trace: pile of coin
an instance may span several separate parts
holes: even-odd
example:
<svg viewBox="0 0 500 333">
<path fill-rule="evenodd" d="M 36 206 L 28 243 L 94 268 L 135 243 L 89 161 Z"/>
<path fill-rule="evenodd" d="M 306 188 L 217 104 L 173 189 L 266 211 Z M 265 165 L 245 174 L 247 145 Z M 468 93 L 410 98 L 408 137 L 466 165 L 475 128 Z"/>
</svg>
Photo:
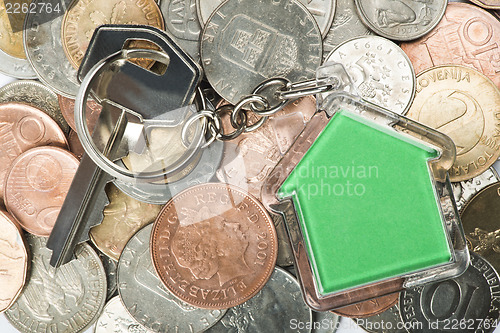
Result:
<svg viewBox="0 0 500 333">
<path fill-rule="evenodd" d="M 227 0 L 223 1 L 119 0 L 4 1 L 0 3 L 0 72 L 20 80 L 0 88 L 0 195 L 4 203 L 0 208 L 0 310 L 20 332 L 82 332 L 92 327 L 95 332 L 335 332 L 340 316 L 352 318 L 367 332 L 493 332 L 500 318 L 500 226 L 500 180 L 494 164 L 500 156 L 500 1 L 492 0 L 457 1 L 433 0 Z M 457 157 L 449 175 L 471 254 L 471 264 L 462 276 L 322 313 L 309 310 L 302 298 L 283 216 L 268 212 L 260 201 L 262 184 L 317 110 L 314 96 L 301 97 L 265 119 L 260 127 L 242 131 L 226 116 L 222 120 L 223 133 L 238 132 L 234 139 L 216 142 L 196 153 L 180 171 L 163 181 L 130 184 L 119 179 L 101 179 L 102 190 L 92 198 L 85 197 L 82 166 L 87 163 L 74 120 L 75 99 L 80 85 L 76 75 L 96 28 L 104 24 L 148 25 L 165 31 L 204 70 L 201 101 L 223 111 L 255 92 L 255 88 L 271 77 L 284 77 L 293 82 L 315 78 L 317 68 L 328 61 L 342 64 L 361 98 L 443 132 L 455 142 Z M 181 141 L 182 123 L 148 132 L 149 148 L 146 152 L 129 151 L 117 160 L 121 166 L 142 171 L 156 164 L 167 164 L 186 150 Z M 52 231 L 62 208 L 80 213 L 87 205 L 96 209 L 79 216 L 81 224 L 68 231 L 68 239 L 83 232 L 85 241 L 54 250 Z M 101 122 L 112 111 L 92 99 L 87 102 L 87 126 L 102 135 Z M 249 109 L 243 112 L 246 124 L 258 124 L 261 118 Z M 130 40 L 124 48 L 156 48 L 142 40 Z M 137 59 L 138 66 L 154 70 L 153 60 Z M 66 251 L 71 260 L 63 264 L 54 257 Z M 87 203 L 72 199 L 77 187 Z"/>
</svg>

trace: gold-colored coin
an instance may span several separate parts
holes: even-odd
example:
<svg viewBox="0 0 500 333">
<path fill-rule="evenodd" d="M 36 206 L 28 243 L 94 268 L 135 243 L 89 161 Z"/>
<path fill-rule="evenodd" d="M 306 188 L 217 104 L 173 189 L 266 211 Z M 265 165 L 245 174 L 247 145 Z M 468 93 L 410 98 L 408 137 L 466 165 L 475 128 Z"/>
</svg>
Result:
<svg viewBox="0 0 500 333">
<path fill-rule="evenodd" d="M 14 0 L 12 1 L 0 1 L 0 49 L 11 56 L 22 59 L 26 59 L 23 43 L 23 35 L 22 29 L 24 20 L 26 15 L 19 10 L 19 13 L 13 13 L 14 9 L 21 6 L 24 2 Z M 8 2 L 9 8 L 4 4 Z M 16 27 L 14 30 L 12 26 Z M 9 9 L 9 14 L 7 11 Z"/>
<path fill-rule="evenodd" d="M 500 91 L 492 81 L 481 73 L 473 69 L 458 65 L 445 65 L 431 68 L 420 73 L 417 77 L 417 86 L 415 98 L 407 116 L 435 129 L 449 136 L 456 145 L 456 160 L 450 172 L 450 181 L 457 182 L 466 180 L 477 176 L 489 168 L 500 157 Z"/>
<path fill-rule="evenodd" d="M 76 68 L 78 68 L 85 53 L 95 29 L 99 26 L 105 24 L 121 24 L 148 25 L 164 30 L 164 23 L 160 9 L 154 0 L 109 0 L 105 1 L 97 0 L 75 0 L 63 18 L 62 27 L 62 42 L 64 51 L 71 64 Z M 142 47 L 151 48 L 151 44 L 144 42 L 137 42 L 137 47 Z M 140 64 L 147 67 L 150 64 Z"/>
<path fill-rule="evenodd" d="M 114 260 L 118 260 L 123 249 L 130 238 L 141 228 L 145 225 L 155 220 L 163 206 L 144 203 L 129 197 L 118 189 L 112 184 L 108 184 L 106 190 L 110 203 L 105 208 L 103 213 L 104 217 L 102 223 L 90 229 L 90 237 L 93 243 L 98 247 L 100 251 Z"/>
<path fill-rule="evenodd" d="M 499 221 L 500 213 L 500 182 L 496 182 L 488 186 L 476 194 L 466 205 L 463 209 L 461 215 L 461 219 L 464 230 L 466 236 L 469 249 L 480 255 L 491 263 L 494 268 L 498 271 L 500 270 L 500 225 Z"/>
</svg>

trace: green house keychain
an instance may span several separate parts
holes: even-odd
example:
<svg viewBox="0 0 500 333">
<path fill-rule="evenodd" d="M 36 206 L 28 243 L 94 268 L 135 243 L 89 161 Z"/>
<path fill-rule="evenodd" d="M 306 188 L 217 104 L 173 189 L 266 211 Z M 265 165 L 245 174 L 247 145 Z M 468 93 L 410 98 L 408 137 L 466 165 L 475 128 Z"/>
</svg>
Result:
<svg viewBox="0 0 500 333">
<path fill-rule="evenodd" d="M 452 195 L 447 174 L 455 159 L 455 146 L 448 137 L 428 127 L 364 101 L 355 95 L 348 76 L 340 64 L 327 64 L 317 71 L 318 80 L 329 80 L 337 84 L 338 89 L 324 98 L 317 112 L 267 179 L 263 189 L 263 201 L 268 208 L 284 216 L 304 297 L 309 306 L 320 311 L 328 310 L 399 291 L 406 287 L 414 286 L 459 275 L 467 268 L 469 258 L 464 236 Z"/>
</svg>

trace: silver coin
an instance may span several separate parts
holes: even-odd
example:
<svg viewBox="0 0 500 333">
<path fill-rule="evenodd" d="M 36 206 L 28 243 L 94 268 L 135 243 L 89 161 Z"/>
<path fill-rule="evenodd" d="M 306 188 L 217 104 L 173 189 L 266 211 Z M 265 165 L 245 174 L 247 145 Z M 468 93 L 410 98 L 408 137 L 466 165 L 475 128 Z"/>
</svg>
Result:
<svg viewBox="0 0 500 333">
<path fill-rule="evenodd" d="M 254 0 L 228 0 L 218 7 L 207 23 L 201 38 L 201 57 L 207 79 L 218 94 L 234 105 L 244 96 L 251 94 L 255 87 L 267 79 L 275 77 L 285 77 L 293 82 L 314 78 L 316 71 L 322 60 L 322 41 L 321 34 L 313 17 L 301 3 L 295 0 L 261 0 L 256 7 Z"/>
<path fill-rule="evenodd" d="M 411 288 L 401 292 L 400 301 L 401 309 L 401 316 L 406 328 L 411 332 L 416 333 L 457 332 L 461 333 L 472 332 L 481 332 L 486 333 L 494 331 L 500 317 L 500 286 L 498 274 L 488 262 L 477 254 L 470 252 L 471 258 L 469 267 L 463 274 L 456 278 L 415 288 Z"/>
<path fill-rule="evenodd" d="M 67 134 L 69 133 L 70 127 L 62 115 L 58 100 L 57 94 L 56 94 L 44 85 L 36 81 L 28 80 L 19 81 L 13 82 L 1 88 L 0 89 L 0 103 L 9 102 L 21 102 L 29 104 L 43 111 L 56 121 L 63 131 Z"/>
<path fill-rule="evenodd" d="M 491 167 L 485 171 L 485 172 L 478 176 L 468 180 L 456 183 L 452 183 L 452 188 L 458 210 L 460 211 L 464 206 L 474 195 L 487 186 L 500 180 L 497 173 L 493 167 Z"/>
<path fill-rule="evenodd" d="M 188 175 L 177 181 L 169 183 L 153 183 L 139 182 L 134 184 L 117 179 L 114 180 L 114 184 L 123 192 L 133 198 L 140 201 L 152 204 L 165 204 L 174 195 L 189 187 L 194 185 L 208 182 L 215 174 L 219 166 L 223 154 L 224 146 L 223 142 L 217 141 L 202 151 L 200 159 L 192 171 Z"/>
<path fill-rule="evenodd" d="M 125 308 L 119 296 L 114 296 L 105 306 L 102 313 L 98 319 L 94 328 L 94 333 L 107 333 L 111 332 L 116 333 L 148 333 L 150 331 L 139 323 L 132 317 L 130 315 Z"/>
<path fill-rule="evenodd" d="M 79 332 L 83 331 L 92 325 L 102 310 L 105 302 L 106 294 L 106 281 L 104 269 L 95 251 L 86 243 L 79 245 L 75 250 L 75 259 L 55 270 L 49 263 L 52 252 L 46 248 L 47 238 L 38 237 L 28 234 L 27 239 L 32 256 L 31 269 L 31 276 L 20 297 L 6 313 L 7 318 L 13 326 L 22 332 Z"/>
<path fill-rule="evenodd" d="M 323 58 L 325 59 L 330 52 L 340 44 L 353 38 L 362 36 L 373 35 L 373 32 L 366 27 L 361 21 L 359 17 L 353 0 L 336 0 L 336 7 L 333 22 L 323 41 Z"/>
<path fill-rule="evenodd" d="M 252 333 L 271 332 L 275 333 L 284 332 L 311 332 L 311 328 L 312 314 L 311 309 L 307 307 L 302 298 L 300 287 L 296 279 L 292 275 L 281 268 L 276 266 L 269 280 L 262 289 L 255 296 L 244 303 L 235 307 L 229 309 L 225 315 L 219 322 L 206 332 L 216 333 L 225 332 L 239 332 Z"/>
<path fill-rule="evenodd" d="M 360 319 L 356 319 L 356 323 L 362 327 L 366 331 L 370 333 L 407 333 L 407 329 L 404 329 L 404 323 L 402 321 L 398 303 L 387 310 L 377 315 L 370 317 Z"/>
<path fill-rule="evenodd" d="M 63 14 L 53 11 L 42 11 L 35 14 L 29 13 L 26 17 L 23 38 L 26 54 L 39 79 L 53 90 L 59 94 L 74 99 L 78 91 L 79 85 L 76 74 L 78 72 L 72 67 L 63 50 L 61 38 L 61 29 Z M 62 0 L 60 5 L 64 8 L 68 7 L 72 0 Z M 46 0 L 34 0 L 35 7 L 40 9 L 40 4 Z"/>
<path fill-rule="evenodd" d="M 20 79 L 32 79 L 37 77 L 31 65 L 27 59 L 23 59 L 12 56 L 1 50 L 0 51 L 0 73 L 4 74 L 8 76 Z"/>
<path fill-rule="evenodd" d="M 226 310 L 209 310 L 197 308 L 179 300 L 165 288 L 154 269 L 152 261 L 149 242 L 153 224 L 149 224 L 138 231 L 129 241 L 121 254 L 118 266 L 118 286 L 119 294 L 129 314 L 145 327 L 155 332 L 169 332 L 173 331 L 194 333 L 203 331 L 215 324 L 224 314 Z"/>
<path fill-rule="evenodd" d="M 313 319 L 312 324 L 312 328 L 311 333 L 334 333 L 337 329 L 339 325 L 340 321 L 340 317 L 332 312 L 328 311 L 324 312 L 318 312 L 312 311 Z"/>
<path fill-rule="evenodd" d="M 293 253 L 291 248 L 283 218 L 280 214 L 270 214 L 273 220 L 276 229 L 278 240 L 278 253 L 276 263 L 279 266 L 283 267 L 293 265 L 294 261 L 293 260 Z"/>
<path fill-rule="evenodd" d="M 341 63 L 349 74 L 362 98 L 399 114 L 406 114 L 413 100 L 416 86 L 416 79 L 413 67 L 408 57 L 398 45 L 384 38 L 376 36 L 366 36 L 352 39 L 341 44 L 329 54 L 326 61 Z"/>
<path fill-rule="evenodd" d="M 331 27 L 337 7 L 336 4 L 337 0 L 299 0 L 313 16 L 320 30 L 323 37 L 325 37 Z M 211 15 L 224 0 L 196 0 L 196 6 L 199 20 L 202 26 L 205 26 Z"/>
<path fill-rule="evenodd" d="M 201 28 L 197 13 L 195 0 L 162 0 L 159 4 L 159 6 L 165 21 L 165 30 L 171 34 L 171 35 L 183 50 L 189 54 L 196 62 L 200 62 L 199 45 L 199 39 L 201 32 Z"/>
<path fill-rule="evenodd" d="M 447 0 L 355 0 L 358 12 L 361 19 L 371 30 L 384 37 L 395 40 L 402 41 L 406 41 L 416 39 L 423 36 L 432 30 L 439 22 L 443 17 L 447 4 Z"/>
<path fill-rule="evenodd" d="M 102 263 L 106 274 L 107 286 L 107 294 L 106 299 L 109 300 L 115 296 L 117 292 L 117 271 L 118 263 L 106 255 L 99 251 L 98 255 Z"/>
</svg>

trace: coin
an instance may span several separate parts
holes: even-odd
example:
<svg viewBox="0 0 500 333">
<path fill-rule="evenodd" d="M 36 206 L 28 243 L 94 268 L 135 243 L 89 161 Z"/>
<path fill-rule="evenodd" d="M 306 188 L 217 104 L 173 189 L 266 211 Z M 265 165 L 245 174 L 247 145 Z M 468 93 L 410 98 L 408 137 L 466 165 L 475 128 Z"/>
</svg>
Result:
<svg viewBox="0 0 500 333">
<path fill-rule="evenodd" d="M 339 0 L 332 0 L 328 1 L 320 0 L 299 0 L 313 16 L 318 26 L 323 37 L 325 37 L 332 24 L 335 13 L 338 8 L 336 4 Z M 196 8 L 201 25 L 205 26 L 210 17 L 220 4 L 224 2 L 223 0 L 196 0 Z"/>
<path fill-rule="evenodd" d="M 449 172 L 451 182 L 463 181 L 478 176 L 489 168 L 498 158 L 500 154 L 500 146 L 497 145 L 496 140 L 500 126 L 500 118 L 498 118 L 498 105 L 500 105 L 500 92 L 493 82 L 478 71 L 459 65 L 444 65 L 431 68 L 417 75 L 417 83 L 416 96 L 407 116 L 439 131 L 449 136 L 456 145 L 456 161 Z"/>
<path fill-rule="evenodd" d="M 311 332 L 311 327 L 305 327 L 312 322 L 312 316 L 311 309 L 307 307 L 302 298 L 300 287 L 297 281 L 292 275 L 281 268 L 276 267 L 269 280 L 262 289 L 253 297 L 242 304 L 229 309 L 219 322 L 206 332 L 241 332 L 250 333 L 273 332 L 295 332 L 300 333 L 307 332 Z M 299 327 L 300 322 L 303 326 Z"/>
<path fill-rule="evenodd" d="M 99 26 L 105 24 L 123 24 L 146 25 L 152 26 L 164 30 L 164 22 L 158 5 L 152 0 L 111 0 L 104 2 L 97 0 L 75 0 L 64 16 L 62 23 L 62 46 L 67 57 L 74 67 L 78 68 L 84 56 L 94 31 Z M 143 40 L 142 44 L 146 44 Z"/>
<path fill-rule="evenodd" d="M 289 148 L 303 129 L 316 110 L 316 99 L 309 96 L 290 103 L 267 120 L 262 126 L 255 131 L 239 135 L 236 139 L 225 142 L 222 161 L 216 174 L 218 179 L 223 182 L 238 186 L 256 197 L 260 199 L 262 183 Z M 223 132 L 228 133 L 234 130 L 230 124 L 228 117 L 223 117 Z M 247 115 L 249 123 L 257 122 L 259 117 L 252 112 Z"/>
<path fill-rule="evenodd" d="M 500 180 L 496 171 L 491 167 L 483 173 L 475 177 L 468 180 L 457 183 L 452 183 L 452 188 L 458 210 L 461 211 L 464 206 L 470 199 L 482 189 L 491 184 L 496 182 Z"/>
<path fill-rule="evenodd" d="M 276 229 L 278 242 L 278 252 L 276 264 L 283 267 L 293 265 L 294 261 L 293 260 L 293 253 L 288 236 L 283 217 L 278 214 L 270 214 L 273 220 Z"/>
<path fill-rule="evenodd" d="M 337 62 L 343 65 L 353 81 L 361 97 L 373 103 L 399 114 L 405 114 L 411 105 L 415 90 L 415 74 L 409 58 L 396 44 L 384 38 L 376 36 L 364 36 L 347 41 L 339 45 L 327 56 L 326 61 Z"/>
<path fill-rule="evenodd" d="M 464 3 L 449 3 L 442 21 L 427 36 L 410 43 L 402 43 L 401 48 L 408 54 L 417 74 L 433 66 L 449 64 L 458 64 L 474 68 L 487 76 L 500 88 L 500 62 L 500 50 L 496 42 L 500 39 L 500 22 L 486 11 L 473 5 Z"/>
<path fill-rule="evenodd" d="M 340 321 L 340 317 L 337 315 L 329 311 L 322 312 L 318 312 L 312 311 L 313 316 L 312 327 L 311 333 L 334 333 L 337 329 L 339 325 Z"/>
<path fill-rule="evenodd" d="M 484 188 L 471 199 L 463 208 L 461 215 L 462 223 L 470 250 L 474 251 L 486 259 L 496 268 L 500 268 L 500 227 L 498 227 L 498 217 L 500 213 L 500 183 L 496 182 Z"/>
<path fill-rule="evenodd" d="M 196 8 L 196 0 L 163 0 L 158 4 L 165 20 L 165 28 L 184 51 L 188 53 L 196 62 L 200 63 L 199 42 L 201 31 L 201 27 Z"/>
<path fill-rule="evenodd" d="M 164 207 L 156 220 L 151 238 L 151 249 L 154 267 L 163 283 L 176 297 L 193 306 L 210 309 L 224 309 L 244 303 L 259 291 L 270 277 L 276 261 L 277 251 L 277 236 L 272 220 L 260 202 L 241 190 L 229 184 L 211 183 L 193 186 L 174 196 Z"/>
<path fill-rule="evenodd" d="M 127 195 L 121 191 L 113 184 L 108 184 L 106 188 L 106 193 L 110 202 L 105 208 L 103 212 L 104 217 L 101 224 L 91 228 L 89 234 L 90 238 L 99 250 L 114 260 L 118 260 L 123 249 L 128 241 L 135 233 L 138 230 L 145 225 L 154 221 L 160 211 L 161 206 L 141 202 Z"/>
<path fill-rule="evenodd" d="M 499 278 L 498 274 L 488 262 L 475 253 L 470 252 L 470 264 L 467 270 L 458 277 L 440 282 L 427 284 L 423 286 L 407 289 L 400 294 L 400 310 L 403 321 L 412 333 L 460 332 L 458 333 L 477 332 L 489 333 L 494 331 L 500 316 Z"/>
<path fill-rule="evenodd" d="M 323 59 L 326 59 L 329 53 L 340 44 L 346 41 L 360 36 L 373 35 L 373 34 L 361 21 L 359 17 L 353 0 L 336 0 L 336 7 L 332 25 L 323 40 Z"/>
<path fill-rule="evenodd" d="M 41 81 L 55 92 L 68 97 L 75 97 L 78 91 L 79 85 L 77 78 L 76 71 L 67 59 L 63 50 L 61 38 L 61 32 L 62 16 L 60 12 L 44 10 L 34 13 L 28 13 L 26 18 L 23 38 L 27 57 L 36 74 Z M 44 0 L 32 0 L 32 3 L 35 8 L 41 8 L 41 4 L 47 2 Z M 73 0 L 61 0 L 61 7 L 67 8 Z"/>
<path fill-rule="evenodd" d="M 365 24 L 373 31 L 382 36 L 393 40 L 406 41 L 416 39 L 425 35 L 433 29 L 440 21 L 444 14 L 447 4 L 447 0 L 433 0 L 429 1 L 413 0 L 408 1 L 398 0 L 355 0 L 359 15 Z"/>
<path fill-rule="evenodd" d="M 48 114 L 51 118 L 55 120 L 64 133 L 69 133 L 69 127 L 61 112 L 57 98 L 57 95 L 44 85 L 36 81 L 30 80 L 21 80 L 6 85 L 0 88 L 0 103 L 11 102 L 20 102 L 28 104 L 41 110 Z"/>
<path fill-rule="evenodd" d="M 85 152 L 83 147 L 76 132 L 72 130 L 71 129 L 68 135 L 68 142 L 70 150 L 80 161 Z"/>
<path fill-rule="evenodd" d="M 32 67 L 29 62 L 24 59 L 15 58 L 9 55 L 0 49 L 0 73 L 14 78 L 21 79 L 32 79 L 37 77 Z"/>
<path fill-rule="evenodd" d="M 402 320 L 398 304 L 396 304 L 390 308 L 382 313 L 369 317 L 356 320 L 356 323 L 362 327 L 366 331 L 370 333 L 407 333 L 407 329 L 404 329 L 404 324 Z"/>
<path fill-rule="evenodd" d="M 76 126 L 74 118 L 75 106 L 75 100 L 71 98 L 65 97 L 61 95 L 58 95 L 58 103 L 63 116 L 73 131 L 76 131 Z M 88 128 L 92 132 L 99 118 L 102 108 L 100 104 L 90 99 L 86 103 L 86 119 Z"/>
<path fill-rule="evenodd" d="M 370 300 L 339 308 L 331 311 L 344 317 L 355 318 L 365 318 L 374 316 L 383 312 L 390 308 L 396 304 L 399 298 L 399 293 L 394 293 L 392 294 L 375 298 Z"/>
<path fill-rule="evenodd" d="M 106 333 L 113 332 L 117 333 L 122 332 L 149 333 L 150 331 L 137 322 L 127 311 L 121 301 L 120 297 L 117 296 L 108 301 L 96 323 L 94 333 Z"/>
<path fill-rule="evenodd" d="M 2 208 L 0 208 L 0 287 L 0 313 L 9 309 L 19 296 L 25 284 L 27 274 L 28 258 L 28 254 L 23 234 L 15 219 Z"/>
<path fill-rule="evenodd" d="M 118 263 L 104 254 L 98 250 L 98 255 L 101 260 L 104 269 L 106 274 L 107 288 L 106 300 L 108 301 L 117 294 L 117 271 Z"/>
<path fill-rule="evenodd" d="M 498 0 L 469 0 L 474 3 L 476 3 L 475 4 L 487 9 L 500 9 L 500 1 Z"/>
<path fill-rule="evenodd" d="M 202 332 L 216 323 L 224 314 L 226 310 L 207 310 L 194 307 L 177 298 L 165 288 L 155 271 L 151 258 L 149 242 L 153 225 L 149 224 L 138 231 L 129 241 L 123 251 L 118 264 L 118 288 L 120 296 L 129 314 L 142 325 L 155 332 Z"/>
<path fill-rule="evenodd" d="M 37 147 L 24 152 L 15 159 L 6 175 L 4 194 L 5 206 L 25 230 L 35 235 L 48 237 L 51 232 L 77 169 L 79 165 L 78 159 L 68 151 L 57 147 Z"/>
<path fill-rule="evenodd" d="M 47 114 L 36 108 L 28 105 L 12 102 L 0 104 L 0 189 L 3 189 L 5 182 L 5 175 L 12 162 L 23 152 L 33 147 L 51 145 L 62 147 L 67 147 L 67 142 L 64 134 L 55 121 L 50 118 Z M 0 197 L 3 198 L 3 190 L 0 190 Z"/>
<path fill-rule="evenodd" d="M 201 35 L 201 58 L 207 79 L 217 93 L 232 104 L 236 104 L 242 97 L 251 94 L 255 87 L 265 80 L 274 77 L 284 77 L 294 82 L 314 78 L 316 71 L 322 60 L 322 41 L 321 34 L 312 16 L 302 4 L 295 0 L 274 1 L 270 0 L 262 0 L 257 7 L 254 1 L 246 0 L 228 0 L 219 6 L 208 22 Z"/>
<path fill-rule="evenodd" d="M 97 255 L 88 244 L 84 243 L 77 246 L 74 253 L 76 259 L 56 269 L 49 265 L 51 251 L 46 246 L 46 238 L 27 235 L 27 239 L 32 257 L 31 262 L 31 276 L 20 297 L 6 313 L 7 318 L 14 327 L 23 333 L 40 332 L 60 332 L 73 333 L 82 332 L 93 324 L 104 306 L 106 295 L 106 282 L 104 270 Z"/>
</svg>

